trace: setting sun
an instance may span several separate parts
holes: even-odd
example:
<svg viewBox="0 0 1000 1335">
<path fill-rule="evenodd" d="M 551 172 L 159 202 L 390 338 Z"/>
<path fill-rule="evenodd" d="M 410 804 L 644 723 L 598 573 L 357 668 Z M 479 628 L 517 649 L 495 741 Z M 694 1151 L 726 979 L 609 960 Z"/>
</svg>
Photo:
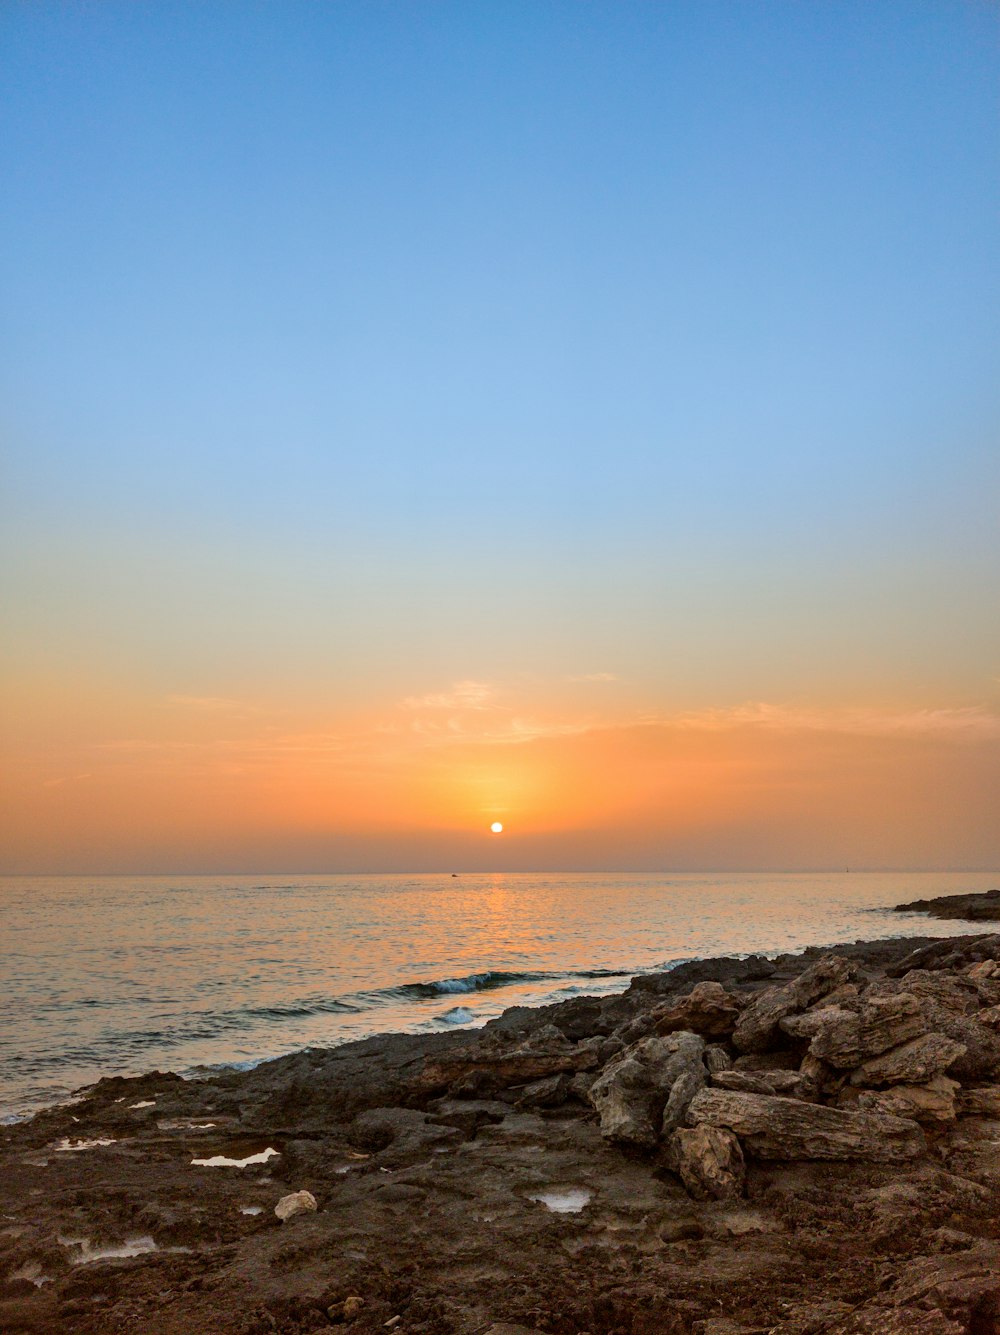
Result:
<svg viewBox="0 0 1000 1335">
<path fill-rule="evenodd" d="M 494 834 L 498 834 L 502 832 L 504 828 L 502 822 L 496 821 L 491 824 L 490 829 Z"/>
</svg>

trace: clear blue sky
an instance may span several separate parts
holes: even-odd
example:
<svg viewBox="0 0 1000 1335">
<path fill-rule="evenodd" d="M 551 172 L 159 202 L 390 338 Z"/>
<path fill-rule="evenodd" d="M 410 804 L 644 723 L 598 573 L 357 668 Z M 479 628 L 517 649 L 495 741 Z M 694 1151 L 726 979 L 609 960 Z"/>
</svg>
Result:
<svg viewBox="0 0 1000 1335">
<path fill-rule="evenodd" d="M 977 704 L 997 699 L 1000 255 L 999 10 L 989 3 L 709 0 L 638 3 L 400 0 L 396 3 L 9 3 L 0 12 L 4 482 L 14 677 L 66 666 L 203 697 L 309 688 L 360 700 L 369 681 L 418 692 L 455 679 L 604 670 L 629 678 L 652 709 L 803 696 Z"/>
</svg>

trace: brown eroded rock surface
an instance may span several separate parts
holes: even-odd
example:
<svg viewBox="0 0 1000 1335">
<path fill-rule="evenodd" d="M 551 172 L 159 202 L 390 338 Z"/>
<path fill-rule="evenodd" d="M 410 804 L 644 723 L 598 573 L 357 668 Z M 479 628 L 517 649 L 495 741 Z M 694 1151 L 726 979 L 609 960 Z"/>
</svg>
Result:
<svg viewBox="0 0 1000 1335">
<path fill-rule="evenodd" d="M 709 960 L 635 980 L 624 994 L 511 1011 L 482 1030 L 427 1036 L 386 1036 L 190 1082 L 168 1074 L 100 1081 L 79 1100 L 2 1131 L 0 1190 L 0 1331 L 84 1335 L 303 1335 L 336 1327 L 417 1335 L 746 1335 L 996 1335 L 1000 1330 L 1000 1031 L 990 1015 L 1000 1004 L 1000 935 L 858 944 L 777 959 Z"/>
</svg>

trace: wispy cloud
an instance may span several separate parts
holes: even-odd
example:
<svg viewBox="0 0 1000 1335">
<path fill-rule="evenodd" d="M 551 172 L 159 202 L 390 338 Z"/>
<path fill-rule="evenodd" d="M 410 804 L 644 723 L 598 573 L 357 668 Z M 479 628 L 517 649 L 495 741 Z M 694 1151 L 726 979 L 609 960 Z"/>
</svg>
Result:
<svg viewBox="0 0 1000 1335">
<path fill-rule="evenodd" d="M 568 682 L 576 684 L 609 683 L 616 682 L 620 679 L 617 674 L 609 672 L 595 672 L 575 675 L 569 675 L 564 679 Z"/>
<path fill-rule="evenodd" d="M 834 732 L 876 736 L 932 735 L 968 739 L 1000 738 L 1000 716 L 980 706 L 909 710 L 892 710 L 867 707 L 822 709 L 764 702 L 749 702 L 732 708 L 703 710 L 660 719 L 662 723 L 686 728 L 718 731 L 741 727 L 750 727 L 768 730 Z"/>
<path fill-rule="evenodd" d="M 447 690 L 422 696 L 408 697 L 402 701 L 402 707 L 411 711 L 428 710 L 485 710 L 494 707 L 496 694 L 493 686 L 489 683 L 472 680 L 462 680 L 455 683 Z"/>
</svg>

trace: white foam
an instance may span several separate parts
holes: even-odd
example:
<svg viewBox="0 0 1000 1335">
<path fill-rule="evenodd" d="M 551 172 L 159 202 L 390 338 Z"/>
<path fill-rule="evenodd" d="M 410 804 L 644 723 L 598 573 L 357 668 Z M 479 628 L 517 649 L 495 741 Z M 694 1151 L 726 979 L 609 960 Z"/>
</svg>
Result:
<svg viewBox="0 0 1000 1335">
<path fill-rule="evenodd" d="M 263 1163 L 279 1155 L 279 1151 L 270 1147 L 254 1155 L 251 1155 L 241 1160 L 230 1158 L 222 1155 L 218 1155 L 203 1159 L 196 1158 L 191 1160 L 192 1166 L 232 1167 L 241 1168 L 255 1164 Z"/>
<path fill-rule="evenodd" d="M 125 1239 L 121 1244 L 94 1244 L 86 1237 L 73 1238 L 60 1236 L 58 1240 L 64 1246 L 75 1251 L 69 1258 L 71 1265 L 78 1265 L 111 1259 L 130 1259 L 134 1257 L 156 1251 L 158 1246 L 150 1235 L 138 1235 Z"/>
<path fill-rule="evenodd" d="M 56 1152 L 77 1152 L 111 1145 L 118 1142 L 113 1138 L 83 1139 L 75 1142 L 66 1137 L 55 1144 L 54 1148 Z"/>
<path fill-rule="evenodd" d="M 249 1206 L 241 1206 L 239 1212 L 244 1215 L 251 1216 L 256 1216 L 263 1213 L 263 1207 L 258 1205 L 251 1205 Z"/>
<path fill-rule="evenodd" d="M 581 1188 L 569 1188 L 559 1191 L 551 1191 L 530 1196 L 529 1199 L 544 1204 L 551 1212 L 562 1213 L 578 1213 L 588 1204 L 592 1196 L 592 1191 Z"/>
<path fill-rule="evenodd" d="M 461 1025 L 471 1023 L 475 1018 L 472 1012 L 466 1007 L 454 1007 L 437 1018 L 443 1023 L 454 1025 Z"/>
</svg>

